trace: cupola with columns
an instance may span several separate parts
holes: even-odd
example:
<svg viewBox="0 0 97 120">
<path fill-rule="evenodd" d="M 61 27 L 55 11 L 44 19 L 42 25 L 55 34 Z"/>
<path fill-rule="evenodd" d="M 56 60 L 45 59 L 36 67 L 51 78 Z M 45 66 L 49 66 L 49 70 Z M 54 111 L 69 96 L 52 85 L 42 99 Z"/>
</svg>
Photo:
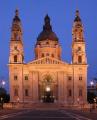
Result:
<svg viewBox="0 0 97 120">
<path fill-rule="evenodd" d="M 39 59 L 40 58 L 50 56 L 48 57 L 53 57 L 57 59 L 61 59 L 61 47 L 59 43 L 58 38 L 54 32 L 53 33 L 52 27 L 50 23 L 50 18 L 47 14 L 44 19 L 44 24 L 42 32 L 40 33 L 37 39 L 37 41 L 35 47 L 35 59 Z"/>
</svg>

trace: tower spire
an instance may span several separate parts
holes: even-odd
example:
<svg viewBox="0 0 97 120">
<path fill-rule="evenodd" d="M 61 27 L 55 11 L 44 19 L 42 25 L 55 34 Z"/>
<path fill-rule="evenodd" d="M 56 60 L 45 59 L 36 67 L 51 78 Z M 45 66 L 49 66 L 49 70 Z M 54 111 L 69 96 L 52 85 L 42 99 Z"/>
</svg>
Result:
<svg viewBox="0 0 97 120">
<path fill-rule="evenodd" d="M 19 14 L 19 10 L 17 8 L 15 11 L 15 16 L 18 16 Z"/>
<path fill-rule="evenodd" d="M 21 21 L 19 17 L 19 10 L 17 8 L 15 11 L 15 17 L 13 18 L 13 22 L 20 22 Z"/>
<path fill-rule="evenodd" d="M 80 17 L 79 16 L 79 10 L 76 10 L 76 16 Z"/>
<path fill-rule="evenodd" d="M 11 40 L 15 40 L 16 41 L 17 40 L 22 42 L 22 32 L 21 21 L 19 17 L 19 12 L 17 8 L 15 11 L 15 15 L 13 19 L 12 25 L 12 29 L 11 32 L 12 30 Z"/>
<path fill-rule="evenodd" d="M 81 22 L 81 20 L 79 10 L 76 10 L 76 16 L 74 20 L 74 22 Z"/>
<path fill-rule="evenodd" d="M 47 14 L 44 19 L 44 23 L 43 30 L 50 31 L 52 31 L 52 26 L 50 24 L 50 17 L 47 15 L 49 14 Z"/>
</svg>

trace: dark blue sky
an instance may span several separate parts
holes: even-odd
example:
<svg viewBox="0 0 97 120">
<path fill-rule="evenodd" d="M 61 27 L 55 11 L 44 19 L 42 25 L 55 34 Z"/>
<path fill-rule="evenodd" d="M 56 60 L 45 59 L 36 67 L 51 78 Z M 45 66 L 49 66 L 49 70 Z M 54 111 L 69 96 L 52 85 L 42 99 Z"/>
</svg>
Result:
<svg viewBox="0 0 97 120">
<path fill-rule="evenodd" d="M 44 16 L 48 13 L 51 19 L 51 22 L 53 29 L 57 35 L 60 41 L 62 48 L 62 59 L 67 62 L 71 63 L 71 53 L 72 33 L 72 27 L 76 9 L 79 9 L 81 18 L 84 26 L 84 33 L 86 44 L 86 49 L 88 62 L 89 66 L 88 71 L 88 81 L 92 79 L 97 76 L 97 26 L 97 0 L 0 0 L 0 49 L 1 53 L 0 62 L 0 80 L 4 79 L 5 81 L 6 79 L 6 88 L 8 85 L 8 66 L 7 66 L 9 54 L 9 45 L 11 30 L 12 20 L 14 16 L 14 12 L 16 8 L 18 8 L 20 13 L 19 12 L 22 23 L 23 33 L 23 38 L 25 57 L 25 62 L 31 61 L 34 57 L 34 47 L 38 34 L 41 32 L 44 21 Z"/>
</svg>

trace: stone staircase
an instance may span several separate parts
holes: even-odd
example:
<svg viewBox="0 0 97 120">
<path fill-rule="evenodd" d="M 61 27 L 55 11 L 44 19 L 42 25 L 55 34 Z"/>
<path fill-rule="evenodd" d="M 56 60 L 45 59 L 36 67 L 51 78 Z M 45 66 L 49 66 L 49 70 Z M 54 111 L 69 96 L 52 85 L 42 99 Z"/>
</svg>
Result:
<svg viewBox="0 0 97 120">
<path fill-rule="evenodd" d="M 63 106 L 61 104 L 57 103 L 25 103 L 19 106 L 23 107 L 21 108 L 26 108 L 40 110 L 50 110 L 61 109 Z"/>
<path fill-rule="evenodd" d="M 61 107 L 61 105 L 57 103 L 40 103 L 36 105 L 36 109 L 44 110 L 48 109 L 46 110 L 54 110 L 52 109 L 56 110 L 54 109 L 60 109 Z"/>
<path fill-rule="evenodd" d="M 70 105 L 66 105 L 61 103 L 15 103 L 13 106 L 11 103 L 7 103 L 9 104 L 4 107 L 7 108 L 7 107 L 10 108 L 23 109 L 30 109 L 43 110 L 47 110 L 45 109 L 50 110 L 52 110 L 55 109 L 53 110 L 57 109 L 55 110 L 62 109 L 79 109 L 79 106 L 81 109 L 81 106 Z"/>
<path fill-rule="evenodd" d="M 25 103 L 23 106 L 23 108 L 33 109 L 38 110 L 52 110 L 65 109 L 79 109 L 80 106 L 75 106 L 67 105 L 60 103 Z"/>
</svg>

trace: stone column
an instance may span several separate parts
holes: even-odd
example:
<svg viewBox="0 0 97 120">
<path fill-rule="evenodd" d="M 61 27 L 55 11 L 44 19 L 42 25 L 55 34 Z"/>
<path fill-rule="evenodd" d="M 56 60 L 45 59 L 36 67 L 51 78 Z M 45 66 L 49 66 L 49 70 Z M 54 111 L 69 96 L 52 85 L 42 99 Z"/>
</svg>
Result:
<svg viewBox="0 0 97 120">
<path fill-rule="evenodd" d="M 24 102 L 24 78 L 23 73 L 24 75 L 23 70 L 24 72 L 23 68 L 24 69 L 22 64 L 21 68 L 18 69 L 18 76 L 19 80 L 18 78 L 19 91 L 19 96 L 20 102 Z"/>
<path fill-rule="evenodd" d="M 33 71 L 32 74 L 32 81 L 33 79 L 32 88 L 32 93 L 33 95 L 32 94 L 33 98 L 33 102 L 38 102 L 39 101 L 38 90 L 38 72 L 37 71 Z"/>
<path fill-rule="evenodd" d="M 63 90 L 64 98 L 64 103 L 67 104 L 67 77 L 65 72 L 64 75 L 64 82 L 63 80 L 64 84 L 64 92 Z"/>
<path fill-rule="evenodd" d="M 63 72 L 58 72 L 58 99 L 59 103 L 65 102 L 64 101 L 64 76 Z"/>
<path fill-rule="evenodd" d="M 82 83 L 83 81 L 83 103 L 85 103 L 86 105 L 87 101 L 87 66 L 86 66 L 84 71 L 83 78 Z"/>
<path fill-rule="evenodd" d="M 75 105 L 79 103 L 77 101 L 79 97 L 78 95 L 79 93 L 78 82 L 79 78 L 78 73 L 78 69 L 77 68 L 73 66 L 73 104 L 75 104 Z"/>
<path fill-rule="evenodd" d="M 32 71 L 30 71 L 29 74 L 29 80 L 30 92 L 29 90 L 30 98 L 31 103 L 33 100 L 33 82 Z"/>
</svg>

